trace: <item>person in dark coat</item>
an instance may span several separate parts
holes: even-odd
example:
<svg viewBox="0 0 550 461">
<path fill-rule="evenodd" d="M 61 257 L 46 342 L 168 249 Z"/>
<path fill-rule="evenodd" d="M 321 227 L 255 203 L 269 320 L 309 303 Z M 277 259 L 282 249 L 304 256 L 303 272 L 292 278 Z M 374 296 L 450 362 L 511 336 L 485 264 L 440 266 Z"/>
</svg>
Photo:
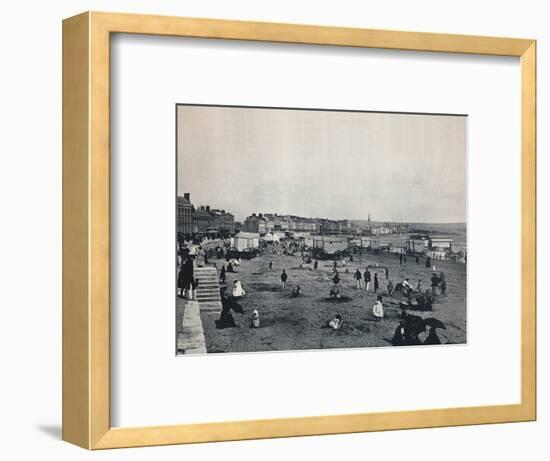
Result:
<svg viewBox="0 0 550 461">
<path fill-rule="evenodd" d="M 234 269 L 233 265 L 230 261 L 227 268 L 227 272 L 231 272 L 231 273 L 235 272 Z"/>
<path fill-rule="evenodd" d="M 354 274 L 354 278 L 356 282 L 356 288 L 359 289 L 361 288 L 362 276 L 362 275 L 359 269 L 358 268 Z"/>
<path fill-rule="evenodd" d="M 439 285 L 441 296 L 446 297 L 446 281 L 442 279 Z"/>
<path fill-rule="evenodd" d="M 336 272 L 332 280 L 335 286 L 339 285 L 340 279 L 338 272 Z"/>
<path fill-rule="evenodd" d="M 431 268 L 432 264 L 431 258 L 428 256 L 426 259 L 425 263 L 425 267 L 427 268 Z"/>
<path fill-rule="evenodd" d="M 272 269 L 273 266 L 273 262 L 271 260 L 269 263 L 269 269 Z"/>
<path fill-rule="evenodd" d="M 436 273 L 434 272 L 431 278 L 431 281 L 432 295 L 435 296 L 437 295 L 437 289 L 439 285 L 440 281 L 440 279 Z"/>
<path fill-rule="evenodd" d="M 384 268 L 385 274 L 386 281 L 387 280 L 389 280 L 389 271 L 387 267 Z"/>
<path fill-rule="evenodd" d="M 286 273 L 285 269 L 284 268 L 280 277 L 282 286 L 282 290 L 284 293 L 286 286 L 286 281 L 287 283 L 288 276 Z"/>
<path fill-rule="evenodd" d="M 379 284 L 378 275 L 379 274 L 375 273 L 374 278 L 374 292 L 376 293 L 379 287 Z"/>
<path fill-rule="evenodd" d="M 219 280 L 220 283 L 224 284 L 226 280 L 226 272 L 225 265 L 223 265 L 220 271 Z"/>
<path fill-rule="evenodd" d="M 405 321 L 401 320 L 399 324 L 396 328 L 392 340 L 392 345 L 395 346 L 401 346 L 405 345 L 406 340 L 405 331 Z"/>
<path fill-rule="evenodd" d="M 182 298 L 184 297 L 184 270 L 183 265 L 179 267 L 178 278 L 178 285 L 177 283 L 178 291 L 178 296 Z"/>
<path fill-rule="evenodd" d="M 230 301 L 227 296 L 226 289 L 225 287 L 220 290 L 220 294 L 222 305 L 222 310 L 220 314 L 220 318 L 215 321 L 216 325 L 216 328 L 221 329 L 228 328 L 232 328 L 237 326 L 231 312 L 232 306 Z"/>
<path fill-rule="evenodd" d="M 182 292 L 182 296 L 187 296 L 188 298 L 192 298 L 192 284 L 194 280 L 194 270 L 193 261 L 191 258 L 187 258 L 183 265 L 182 272 L 183 272 L 182 281 L 182 285 L 183 289 Z"/>
<path fill-rule="evenodd" d="M 371 280 L 371 274 L 367 266 L 365 269 L 364 276 L 365 284 L 365 288 L 368 292 L 370 284 Z"/>
<path fill-rule="evenodd" d="M 403 345 L 420 345 L 421 343 L 418 335 L 425 331 L 425 327 L 424 320 L 419 316 L 413 315 L 403 311 L 402 315 L 405 325 L 405 340 Z"/>
<path fill-rule="evenodd" d="M 313 268 L 315 269 L 313 270 L 317 270 L 318 268 L 318 262 L 319 261 L 315 260 Z"/>
<path fill-rule="evenodd" d="M 441 341 L 437 334 L 436 329 L 435 327 L 430 327 L 430 329 L 428 335 L 424 341 L 423 345 L 437 345 L 441 344 Z"/>
</svg>

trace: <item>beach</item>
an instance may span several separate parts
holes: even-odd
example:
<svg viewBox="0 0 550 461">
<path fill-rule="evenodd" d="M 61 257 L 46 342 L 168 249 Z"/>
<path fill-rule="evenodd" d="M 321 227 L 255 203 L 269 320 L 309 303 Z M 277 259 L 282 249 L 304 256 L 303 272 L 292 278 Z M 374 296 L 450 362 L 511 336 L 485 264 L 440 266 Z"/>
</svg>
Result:
<svg viewBox="0 0 550 461">
<path fill-rule="evenodd" d="M 353 262 L 337 262 L 342 296 L 351 298 L 346 301 L 329 300 L 329 296 L 333 275 L 333 261 L 319 261 L 317 271 L 310 265 L 301 268 L 302 259 L 299 254 L 291 256 L 278 253 L 260 256 L 250 260 L 243 260 L 235 269 L 238 273 L 227 273 L 226 285 L 230 288 L 234 279 L 239 279 L 248 293 L 238 300 L 246 314 L 232 313 L 238 327 L 217 330 L 215 321 L 220 315 L 215 312 L 201 312 L 207 351 L 211 353 L 273 351 L 392 346 L 391 341 L 402 311 L 398 303 L 406 300 L 402 297 L 386 295 L 387 281 L 384 274 L 384 267 L 388 268 L 390 280 L 395 284 L 407 277 L 415 289 L 420 278 L 424 290 L 430 287 L 431 268 L 425 268 L 423 257 L 417 265 L 414 257 L 409 256 L 406 263 L 401 265 L 394 255 L 386 253 L 378 255 L 371 254 L 355 255 Z M 426 312 L 408 311 L 425 318 L 434 317 L 443 322 L 447 329 L 437 329 L 442 344 L 465 344 L 467 340 L 467 298 L 466 264 L 443 261 L 435 261 L 437 272 L 444 272 L 447 284 L 447 297 L 439 296 L 433 306 L 433 311 Z M 358 290 L 353 275 L 358 267 L 363 274 L 366 266 L 371 266 L 372 280 L 376 272 L 381 286 L 376 295 L 373 290 L 373 282 L 368 292 L 363 288 Z M 372 310 L 377 294 L 383 295 L 384 319 L 379 322 L 375 321 Z M 342 315 L 343 325 L 337 331 L 320 328 L 337 314 Z M 258 330 L 249 327 L 251 313 L 255 309 L 259 311 L 261 326 Z M 280 277 L 283 268 L 288 275 L 286 291 L 282 291 Z M 292 298 L 291 292 L 294 285 L 299 285 L 304 293 L 300 297 Z M 223 260 L 213 260 L 218 268 L 227 263 Z M 376 261 L 380 267 L 374 268 Z"/>
</svg>

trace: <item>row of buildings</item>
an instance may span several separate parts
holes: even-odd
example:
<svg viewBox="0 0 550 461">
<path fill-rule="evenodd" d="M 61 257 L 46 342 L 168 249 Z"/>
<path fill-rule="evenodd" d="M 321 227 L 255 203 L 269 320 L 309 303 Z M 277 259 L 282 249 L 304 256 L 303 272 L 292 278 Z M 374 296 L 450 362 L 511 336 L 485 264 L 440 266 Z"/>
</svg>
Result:
<svg viewBox="0 0 550 461">
<path fill-rule="evenodd" d="M 178 236 L 189 237 L 199 234 L 233 234 L 235 231 L 235 224 L 234 215 L 227 211 L 213 208 L 209 206 L 201 206 L 195 207 L 191 202 L 190 193 L 184 193 L 184 196 L 177 196 L 176 209 L 176 216 Z"/>
<path fill-rule="evenodd" d="M 335 234 L 378 235 L 406 234 L 409 227 L 405 224 L 375 224 L 371 222 L 369 212 L 369 218 L 366 223 L 353 222 L 347 219 L 339 220 L 334 220 L 322 218 L 309 218 L 292 215 L 286 215 L 254 213 L 245 219 L 243 226 L 244 231 L 262 234 L 279 231 L 284 232 L 304 232 L 314 234 L 331 235 Z"/>
<path fill-rule="evenodd" d="M 334 220 L 315 218 L 309 218 L 292 215 L 264 214 L 258 214 L 254 213 L 245 219 L 243 226 L 244 231 L 262 234 L 273 232 L 305 232 L 313 234 L 335 234 L 350 233 L 352 229 L 350 220 Z"/>
</svg>

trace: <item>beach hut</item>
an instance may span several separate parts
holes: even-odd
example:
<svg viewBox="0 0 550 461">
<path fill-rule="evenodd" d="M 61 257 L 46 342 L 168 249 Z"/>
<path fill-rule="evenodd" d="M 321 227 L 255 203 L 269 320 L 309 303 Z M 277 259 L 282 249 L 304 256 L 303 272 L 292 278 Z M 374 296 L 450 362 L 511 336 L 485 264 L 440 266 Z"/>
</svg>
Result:
<svg viewBox="0 0 550 461">
<path fill-rule="evenodd" d="M 410 252 L 417 253 L 421 253 L 425 251 L 427 249 L 429 241 L 426 237 L 411 237 L 408 242 L 408 248 Z"/>
<path fill-rule="evenodd" d="M 340 253 L 348 249 L 348 241 L 346 237 L 330 236 L 321 236 L 317 237 L 313 237 L 313 248 L 323 253 L 329 255 L 333 255 L 337 253 Z"/>
<path fill-rule="evenodd" d="M 259 248 L 260 235 L 256 233 L 244 232 L 240 232 L 231 238 L 231 247 L 235 248 L 239 251 L 242 251 L 247 248 Z"/>
<path fill-rule="evenodd" d="M 453 238 L 436 237 L 432 237 L 429 241 L 429 247 L 431 250 L 438 251 L 452 251 Z"/>
<path fill-rule="evenodd" d="M 373 250 L 377 249 L 380 247 L 381 243 L 379 238 L 370 237 L 368 238 L 361 238 L 361 247 L 364 248 L 369 248 Z"/>
</svg>

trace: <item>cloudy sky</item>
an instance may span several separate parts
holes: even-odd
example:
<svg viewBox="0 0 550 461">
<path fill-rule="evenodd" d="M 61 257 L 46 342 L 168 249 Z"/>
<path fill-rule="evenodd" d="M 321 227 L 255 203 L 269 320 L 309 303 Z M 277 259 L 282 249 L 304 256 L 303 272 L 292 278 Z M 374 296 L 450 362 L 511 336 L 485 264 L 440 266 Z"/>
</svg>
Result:
<svg viewBox="0 0 550 461">
<path fill-rule="evenodd" d="M 186 106 L 178 106 L 178 195 L 189 191 L 193 205 L 206 205 L 231 211 L 239 221 L 252 213 L 275 213 L 338 219 L 367 219 L 369 210 L 374 221 L 442 222 L 466 222 L 467 150 L 467 116 L 453 116 L 298 110 Z"/>
</svg>

